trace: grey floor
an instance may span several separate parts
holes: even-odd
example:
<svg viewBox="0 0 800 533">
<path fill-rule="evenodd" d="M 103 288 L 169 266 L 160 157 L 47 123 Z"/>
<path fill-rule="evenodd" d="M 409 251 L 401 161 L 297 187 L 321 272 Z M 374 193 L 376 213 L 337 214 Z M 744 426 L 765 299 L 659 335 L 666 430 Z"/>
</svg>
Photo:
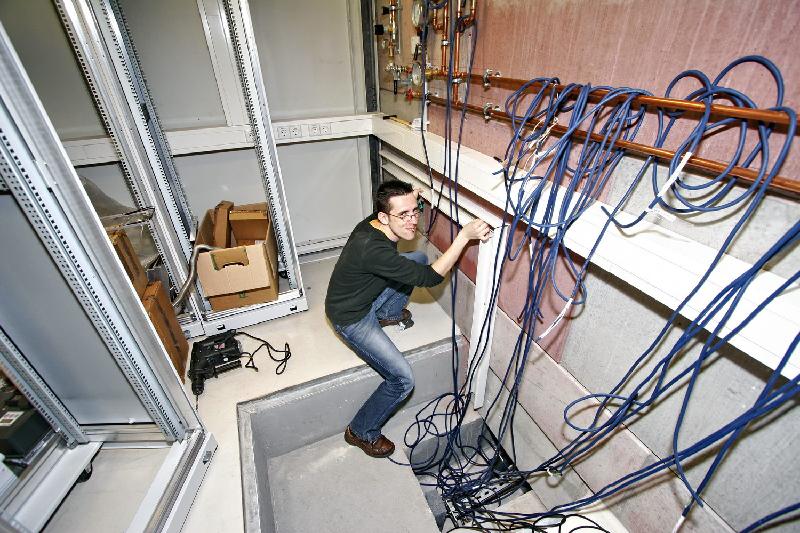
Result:
<svg viewBox="0 0 800 533">
<path fill-rule="evenodd" d="M 339 434 L 270 460 L 269 479 L 280 480 L 272 491 L 272 503 L 275 510 L 276 530 L 280 533 L 311 531 L 322 533 L 369 531 L 378 530 L 389 522 L 393 524 L 391 531 L 413 533 L 438 532 L 433 516 L 411 470 L 386 460 L 376 460 L 365 455 L 361 450 L 346 444 Z"/>
<path fill-rule="evenodd" d="M 282 375 L 275 375 L 272 362 L 257 359 L 260 370 L 238 369 L 206 382 L 205 393 L 199 398 L 198 409 L 204 423 L 218 441 L 219 446 L 182 530 L 192 532 L 216 532 L 243 531 L 243 521 L 236 403 L 263 395 L 363 364 L 333 333 L 324 315 L 324 298 L 336 255 L 319 254 L 314 257 L 306 257 L 301 269 L 309 306 L 309 311 L 246 328 L 251 334 L 267 339 L 274 345 L 290 344 L 293 356 Z M 168 450 L 102 450 L 95 459 L 93 476 L 88 482 L 76 485 L 48 524 L 47 532 L 125 531 Z M 415 317 L 415 327 L 402 331 L 387 327 L 387 332 L 402 351 L 438 341 L 449 334 L 450 319 L 424 289 L 414 293 L 409 306 Z"/>
<path fill-rule="evenodd" d="M 136 512 L 158 470 L 170 449 L 166 447 L 151 449 L 101 449 L 92 462 L 93 468 L 91 478 L 85 482 L 76 484 L 43 530 L 48 533 L 63 532 L 82 532 L 97 531 L 110 532 L 125 531 Z"/>
</svg>

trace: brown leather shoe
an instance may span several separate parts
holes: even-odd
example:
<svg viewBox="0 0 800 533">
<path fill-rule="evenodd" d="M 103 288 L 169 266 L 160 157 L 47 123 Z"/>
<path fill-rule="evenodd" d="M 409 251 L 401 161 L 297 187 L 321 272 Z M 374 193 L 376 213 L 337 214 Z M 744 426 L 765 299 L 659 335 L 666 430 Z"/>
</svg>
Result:
<svg viewBox="0 0 800 533">
<path fill-rule="evenodd" d="M 397 320 L 379 320 L 379 326 L 384 327 L 402 324 L 406 324 L 404 330 L 413 325 L 413 321 L 411 321 L 412 313 L 407 309 L 403 309 L 401 314 L 401 318 Z"/>
<path fill-rule="evenodd" d="M 359 438 L 352 433 L 350 427 L 348 426 L 345 432 L 344 437 L 345 441 L 349 444 L 360 448 L 368 455 L 372 457 L 381 458 L 389 456 L 395 451 L 395 445 L 388 439 L 382 435 L 374 442 L 370 443 L 371 442 Z"/>
</svg>

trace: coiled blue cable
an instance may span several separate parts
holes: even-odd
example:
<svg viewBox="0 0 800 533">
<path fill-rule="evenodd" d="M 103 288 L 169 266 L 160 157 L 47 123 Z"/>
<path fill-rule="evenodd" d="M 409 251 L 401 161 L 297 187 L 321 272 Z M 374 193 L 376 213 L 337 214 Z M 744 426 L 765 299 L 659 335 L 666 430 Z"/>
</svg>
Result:
<svg viewBox="0 0 800 533">
<path fill-rule="evenodd" d="M 678 437 L 697 377 L 707 359 L 780 293 L 774 293 L 718 343 L 711 342 L 724 327 L 763 263 L 795 241 L 787 238 L 778 242 L 745 274 L 724 288 L 692 323 L 657 367 L 628 394 L 619 393 L 674 324 L 684 306 L 709 277 L 731 243 L 762 200 L 769 182 L 778 172 L 794 139 L 794 112 L 782 106 L 783 81 L 775 65 L 760 56 L 748 56 L 733 62 L 712 80 L 699 71 L 687 71 L 676 77 L 667 89 L 667 97 L 682 78 L 694 77 L 702 86 L 686 98 L 706 103 L 706 109 L 689 135 L 681 141 L 668 170 L 672 175 L 683 153 L 695 151 L 705 136 L 722 128 L 739 125 L 739 137 L 734 154 L 724 171 L 696 186 L 677 180 L 669 189 L 683 207 L 670 206 L 658 194 L 658 168 L 653 158 L 647 158 L 618 203 L 605 213 L 609 216 L 588 256 L 577 266 L 563 240 L 571 225 L 596 201 L 625 153 L 614 145 L 620 140 L 633 140 L 644 122 L 646 107 L 631 108 L 634 97 L 649 93 L 635 89 L 619 89 L 572 84 L 556 95 L 557 78 L 535 78 L 509 96 L 505 107 L 514 131 L 508 146 L 502 171 L 507 193 L 506 215 L 501 228 L 512 236 L 518 227 L 523 228 L 524 239 L 514 247 L 511 237 L 498 248 L 494 266 L 498 281 L 491 289 L 490 308 L 496 305 L 504 266 L 519 257 L 527 240 L 531 242 L 531 265 L 521 331 L 502 380 L 511 394 L 503 405 L 497 441 L 510 431 L 513 451 L 513 419 L 523 371 L 542 314 L 541 305 L 548 286 L 563 300 L 578 306 L 586 301 L 585 275 L 593 255 L 610 225 L 629 228 L 644 219 L 645 212 L 629 224 L 617 221 L 618 214 L 648 170 L 652 170 L 653 202 L 649 205 L 682 214 L 729 210 L 747 202 L 747 207 L 694 289 L 671 315 L 661 332 L 609 393 L 589 395 L 569 404 L 565 410 L 565 422 L 582 434 L 536 470 L 515 474 L 522 477 L 539 471 L 562 471 L 601 442 L 625 421 L 642 414 L 671 388 L 680 385 L 682 378 L 690 377 L 673 435 L 673 456 L 619 479 L 592 497 L 554 508 L 550 513 L 580 508 L 626 488 L 673 464 L 693 497 L 684 512 L 684 516 L 696 501 L 729 448 L 750 422 L 782 404 L 798 392 L 796 380 L 768 394 L 775 380 L 771 378 L 755 405 L 744 415 L 688 448 L 679 449 Z M 421 413 L 405 435 L 416 471 L 435 471 L 436 483 L 446 497 L 474 493 L 489 481 L 498 450 L 487 456 L 477 446 L 461 441 L 460 426 L 470 400 L 469 385 L 475 376 L 476 362 L 485 354 L 489 315 L 485 316 L 477 344 L 483 349 L 468 368 L 466 382 L 457 387 L 458 358 L 454 346 L 453 393 L 440 397 L 427 406 L 434 414 Z M 768 142 L 772 129 L 763 123 L 757 126 L 758 143 L 745 157 L 746 121 L 735 119 L 711 121 L 710 106 L 715 98 L 724 97 L 740 106 L 757 107 L 745 94 L 719 85 L 726 74 L 738 64 L 759 63 L 771 72 L 779 91 L 773 110 L 789 113 L 792 125 L 782 148 L 771 164 Z M 450 179 L 451 219 L 457 221 L 452 205 L 457 202 L 458 166 L 465 108 L 461 118 L 454 163 L 452 159 L 451 67 L 447 82 L 448 105 L 445 110 L 446 176 Z M 667 371 L 676 355 L 717 316 L 723 315 L 694 363 L 667 381 Z M 727 438 L 696 491 L 687 481 L 681 462 L 723 438 Z M 521 168 L 554 117 L 570 112 L 568 132 L 544 151 L 530 169 Z M 475 509 L 459 509 L 479 523 L 527 524 L 538 515 L 503 514 Z M 734 166 L 749 167 L 759 157 L 758 180 L 731 199 L 727 199 L 736 184 L 730 173 Z M 601 399 L 594 421 L 584 428 L 570 421 L 569 409 L 589 399 Z M 684 113 L 655 110 L 659 128 L 654 146 L 663 146 Z M 447 444 L 422 460 L 415 457 L 415 446 L 431 434 L 444 439 Z M 554 277 L 561 257 L 576 281 L 569 291 L 559 287 Z M 572 141 L 576 129 L 599 130 L 600 142 L 585 138 L 579 146 Z M 682 191 L 715 191 L 698 203 L 686 196 Z M 588 104 L 597 89 L 610 91 L 593 108 Z M 489 402 L 489 413 L 500 406 L 500 393 Z M 655 387 L 647 397 L 640 397 L 645 386 L 655 381 Z M 446 2 L 426 2 L 426 9 L 442 8 Z M 466 473 L 463 469 L 482 465 L 483 471 Z M 536 83 L 541 87 L 531 98 L 527 91 Z M 579 148 L 574 168 L 569 164 L 575 148 Z M 600 424 L 602 412 L 611 409 L 609 418 Z M 605 104 L 622 96 L 610 109 Z M 542 126 L 531 127 L 535 120 L 542 120 Z M 786 355 L 786 361 L 796 345 L 796 340 Z M 451 19 L 451 40 L 456 22 Z M 450 301 L 455 303 L 455 282 Z M 529 104 L 521 111 L 524 96 Z M 536 171 L 547 161 L 544 172 Z M 559 204 L 558 190 L 564 191 Z"/>
</svg>

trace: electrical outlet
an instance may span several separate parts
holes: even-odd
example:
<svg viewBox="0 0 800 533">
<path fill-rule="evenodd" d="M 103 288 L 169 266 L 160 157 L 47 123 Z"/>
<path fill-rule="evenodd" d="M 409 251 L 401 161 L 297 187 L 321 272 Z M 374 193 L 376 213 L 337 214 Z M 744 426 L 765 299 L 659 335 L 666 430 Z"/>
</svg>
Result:
<svg viewBox="0 0 800 533">
<path fill-rule="evenodd" d="M 276 138 L 279 139 L 285 139 L 289 138 L 290 134 L 289 133 L 289 128 L 286 126 L 278 126 L 276 129 Z"/>
<path fill-rule="evenodd" d="M 311 136 L 315 136 L 320 135 L 320 125 L 318 124 L 313 124 L 309 125 L 309 135 Z"/>
<path fill-rule="evenodd" d="M 289 127 L 289 133 L 291 138 L 298 138 L 302 136 L 302 130 L 300 125 L 294 125 Z"/>
<path fill-rule="evenodd" d="M 324 123 L 319 125 L 320 127 L 320 135 L 330 135 L 331 133 L 331 124 L 329 123 Z"/>
</svg>

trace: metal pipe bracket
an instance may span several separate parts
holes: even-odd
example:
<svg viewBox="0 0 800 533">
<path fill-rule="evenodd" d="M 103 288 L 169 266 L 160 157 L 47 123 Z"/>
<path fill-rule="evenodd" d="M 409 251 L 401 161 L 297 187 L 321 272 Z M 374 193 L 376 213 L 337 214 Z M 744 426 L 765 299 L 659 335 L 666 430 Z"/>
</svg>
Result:
<svg viewBox="0 0 800 533">
<path fill-rule="evenodd" d="M 491 86 L 491 80 L 490 82 L 492 76 L 499 77 L 501 76 L 501 73 L 492 69 L 486 69 L 483 75 L 483 85 L 484 89 L 489 89 Z"/>
</svg>

